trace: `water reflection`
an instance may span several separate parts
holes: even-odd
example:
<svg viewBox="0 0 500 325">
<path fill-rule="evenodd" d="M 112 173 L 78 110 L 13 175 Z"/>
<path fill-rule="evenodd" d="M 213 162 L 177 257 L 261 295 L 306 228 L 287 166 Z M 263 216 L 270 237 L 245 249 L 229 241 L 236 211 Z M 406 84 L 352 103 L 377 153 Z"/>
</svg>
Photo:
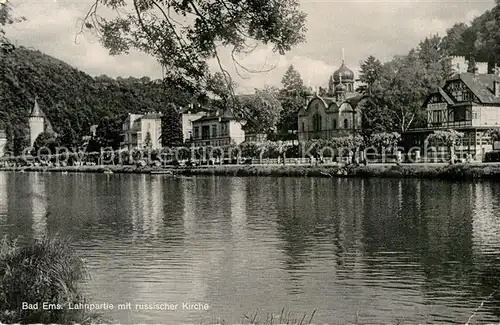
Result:
<svg viewBox="0 0 500 325">
<path fill-rule="evenodd" d="M 47 227 L 47 203 L 46 188 L 45 190 L 46 183 L 43 174 L 39 173 L 29 173 L 29 183 L 31 186 L 31 198 L 32 214 L 33 222 L 32 226 L 33 230 L 33 238 L 41 238 L 46 235 Z"/>
<path fill-rule="evenodd" d="M 479 184 L 479 183 L 474 186 L 475 191 L 473 207 L 473 214 L 477 216 L 472 223 L 473 229 L 473 241 L 475 249 L 484 254 L 495 254 L 500 252 L 500 213 L 498 196 L 500 193 L 494 193 L 492 184 Z"/>
<path fill-rule="evenodd" d="M 8 191 L 7 187 L 8 183 L 9 173 L 1 172 L 0 173 L 0 219 L 2 223 L 4 222 L 6 218 L 5 218 L 8 212 Z"/>
<path fill-rule="evenodd" d="M 227 177 L 172 178 L 159 175 L 102 175 L 14 174 L 0 173 L 0 233 L 20 234 L 25 232 L 28 239 L 50 232 L 58 232 L 73 238 L 75 246 L 88 261 L 93 280 L 86 284 L 90 299 L 95 301 L 145 303 L 153 301 L 206 302 L 212 307 L 209 313 L 178 312 L 172 313 L 149 311 L 114 312 L 110 315 L 119 322 L 132 323 L 184 322 L 199 323 L 201 318 L 210 323 L 210 316 L 219 316 L 229 323 L 241 322 L 241 316 L 253 310 L 276 313 L 284 307 L 301 311 L 318 310 L 317 323 L 349 323 L 355 321 L 357 312 L 359 322 L 395 323 L 399 320 L 415 323 L 464 323 L 484 298 L 500 285 L 499 183 L 455 183 L 425 180 L 281 178 L 245 178 Z M 495 322 L 500 316 L 498 292 L 481 309 L 474 318 L 476 322 Z"/>
</svg>

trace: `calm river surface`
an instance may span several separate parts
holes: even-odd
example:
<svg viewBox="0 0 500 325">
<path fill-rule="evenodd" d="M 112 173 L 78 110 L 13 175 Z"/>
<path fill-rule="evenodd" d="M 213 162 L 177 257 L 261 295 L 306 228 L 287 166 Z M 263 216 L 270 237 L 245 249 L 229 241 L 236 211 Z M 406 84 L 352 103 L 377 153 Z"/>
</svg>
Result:
<svg viewBox="0 0 500 325">
<path fill-rule="evenodd" d="M 0 172 L 0 234 L 21 235 L 27 240 L 46 234 L 58 233 L 70 237 L 75 247 L 87 261 L 92 277 L 85 285 L 90 303 L 131 303 L 132 310 L 108 311 L 105 315 L 120 323 L 209 323 L 224 320 L 228 323 L 240 323 L 244 315 L 279 313 L 284 307 L 299 318 L 303 313 L 315 311 L 314 323 L 342 324 L 355 322 L 366 323 L 465 323 L 482 301 L 487 300 L 472 319 L 476 322 L 499 322 L 500 314 L 500 275 L 500 183 L 451 183 L 434 180 L 203 177 L 179 178 L 157 175 L 14 173 Z M 180 304 L 177 311 L 139 311 L 134 304 L 165 303 Z M 209 311 L 181 310 L 184 302 L 209 304 Z"/>
</svg>

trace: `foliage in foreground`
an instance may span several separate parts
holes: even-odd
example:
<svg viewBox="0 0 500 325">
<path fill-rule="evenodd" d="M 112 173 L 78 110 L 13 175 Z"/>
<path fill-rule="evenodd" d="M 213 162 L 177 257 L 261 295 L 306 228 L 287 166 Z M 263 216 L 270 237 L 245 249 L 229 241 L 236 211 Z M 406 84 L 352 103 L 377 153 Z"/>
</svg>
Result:
<svg viewBox="0 0 500 325">
<path fill-rule="evenodd" d="M 83 280 L 88 276 L 83 260 L 76 253 L 66 241 L 55 238 L 44 238 L 24 246 L 18 245 L 16 241 L 5 236 L 0 243 L 0 322 L 5 323 L 90 323 L 101 320 L 98 315 L 87 314 L 83 311 L 69 309 L 69 304 L 85 303 L 79 284 Z M 62 306 L 60 309 L 43 309 L 43 303 Z M 23 308 L 23 303 L 38 304 L 38 309 L 29 309 Z"/>
<path fill-rule="evenodd" d="M 284 307 L 279 315 L 271 314 L 267 314 L 263 317 L 257 313 L 250 315 L 245 315 L 241 323 L 241 324 L 258 325 L 287 324 L 300 325 L 306 325 L 311 324 L 317 310 L 314 310 L 311 314 L 305 313 L 296 315 L 289 311 L 288 312 Z M 231 324 L 219 319 L 209 323 L 212 324 Z"/>
</svg>

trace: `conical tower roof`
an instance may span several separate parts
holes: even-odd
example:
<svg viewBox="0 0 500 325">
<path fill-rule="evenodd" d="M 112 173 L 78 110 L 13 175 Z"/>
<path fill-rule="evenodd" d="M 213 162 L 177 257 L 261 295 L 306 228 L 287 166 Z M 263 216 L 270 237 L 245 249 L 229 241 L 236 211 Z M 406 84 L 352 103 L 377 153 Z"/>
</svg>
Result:
<svg viewBox="0 0 500 325">
<path fill-rule="evenodd" d="M 44 116 L 39 106 L 36 97 L 35 100 L 34 106 L 31 113 L 30 117 L 44 117 Z"/>
</svg>

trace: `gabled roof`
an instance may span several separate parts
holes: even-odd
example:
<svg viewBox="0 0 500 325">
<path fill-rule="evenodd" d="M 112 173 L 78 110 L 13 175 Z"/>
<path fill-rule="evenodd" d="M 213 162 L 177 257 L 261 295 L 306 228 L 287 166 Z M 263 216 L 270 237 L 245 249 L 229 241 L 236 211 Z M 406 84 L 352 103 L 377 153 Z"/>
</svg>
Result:
<svg viewBox="0 0 500 325">
<path fill-rule="evenodd" d="M 352 108 L 353 107 L 356 107 L 362 99 L 367 98 L 368 98 L 368 96 L 360 94 L 349 98 L 344 101 L 345 102 L 350 104 Z"/>
<path fill-rule="evenodd" d="M 448 104 L 453 105 L 454 103 L 453 99 L 449 96 L 448 95 L 440 86 L 438 89 L 438 93 L 445 99 Z"/>
<path fill-rule="evenodd" d="M 495 81 L 500 82 L 500 77 L 496 75 L 492 74 L 482 74 L 466 73 L 462 73 L 455 76 L 452 80 L 460 79 L 472 92 L 479 100 L 483 104 L 500 104 L 500 97 L 494 96 L 493 83 Z"/>
</svg>

